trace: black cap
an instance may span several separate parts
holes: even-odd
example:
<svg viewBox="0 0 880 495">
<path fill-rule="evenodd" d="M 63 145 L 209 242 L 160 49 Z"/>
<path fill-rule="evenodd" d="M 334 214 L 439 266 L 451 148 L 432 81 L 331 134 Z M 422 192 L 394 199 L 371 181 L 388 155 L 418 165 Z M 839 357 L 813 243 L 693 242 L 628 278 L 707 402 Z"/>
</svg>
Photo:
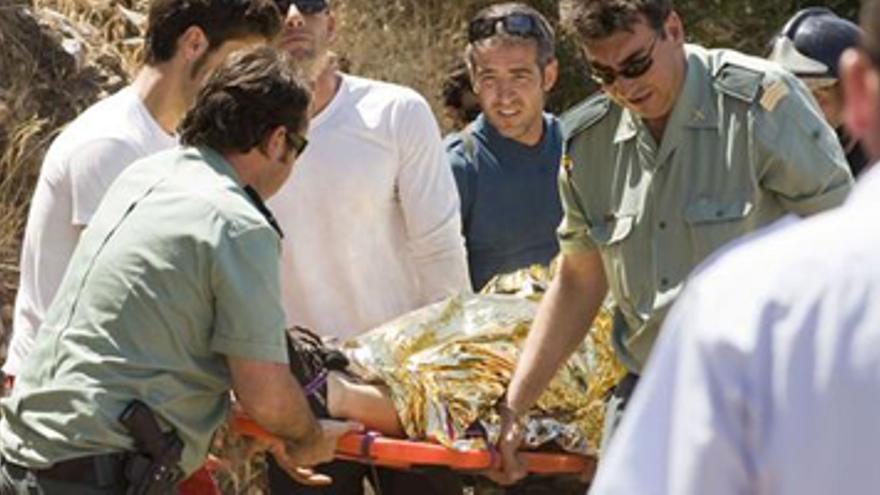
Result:
<svg viewBox="0 0 880 495">
<path fill-rule="evenodd" d="M 845 50 L 859 45 L 861 32 L 857 25 L 836 15 L 833 11 L 824 7 L 811 7 L 800 11 L 793 16 L 774 39 L 770 59 L 778 63 L 788 70 L 801 77 L 838 78 L 838 64 L 840 57 Z"/>
</svg>

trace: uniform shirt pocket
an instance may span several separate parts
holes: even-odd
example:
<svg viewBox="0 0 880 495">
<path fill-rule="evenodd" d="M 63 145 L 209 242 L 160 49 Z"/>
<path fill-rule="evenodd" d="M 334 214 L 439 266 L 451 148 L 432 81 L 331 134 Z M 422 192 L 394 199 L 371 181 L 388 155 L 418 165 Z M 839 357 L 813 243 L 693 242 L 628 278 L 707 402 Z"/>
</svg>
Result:
<svg viewBox="0 0 880 495">
<path fill-rule="evenodd" d="M 750 200 L 740 199 L 720 201 L 701 198 L 687 205 L 684 212 L 684 217 L 689 229 L 694 253 L 694 265 L 698 264 L 713 252 L 728 242 L 740 236 L 746 232 L 745 221 L 753 209 L 754 205 Z"/>
<path fill-rule="evenodd" d="M 591 238 L 601 252 L 606 275 L 611 291 L 619 304 L 632 306 L 635 302 L 631 289 L 634 285 L 627 279 L 628 273 L 637 273 L 639 270 L 627 269 L 623 241 L 631 235 L 635 222 L 635 215 L 629 214 L 611 214 L 601 222 L 595 222 L 589 231 Z"/>
</svg>

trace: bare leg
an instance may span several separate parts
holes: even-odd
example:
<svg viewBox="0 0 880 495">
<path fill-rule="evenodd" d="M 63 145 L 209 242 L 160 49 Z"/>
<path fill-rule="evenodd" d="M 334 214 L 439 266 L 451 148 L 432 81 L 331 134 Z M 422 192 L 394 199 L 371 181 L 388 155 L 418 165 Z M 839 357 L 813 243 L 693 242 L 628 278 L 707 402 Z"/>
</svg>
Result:
<svg viewBox="0 0 880 495">
<path fill-rule="evenodd" d="M 393 402 L 386 388 L 381 386 L 355 383 L 347 379 L 344 374 L 336 372 L 330 372 L 327 382 L 328 392 L 327 400 L 329 413 L 332 417 L 351 420 L 361 423 L 369 429 L 378 431 L 389 436 L 404 437 L 405 433 L 401 425 Z"/>
</svg>

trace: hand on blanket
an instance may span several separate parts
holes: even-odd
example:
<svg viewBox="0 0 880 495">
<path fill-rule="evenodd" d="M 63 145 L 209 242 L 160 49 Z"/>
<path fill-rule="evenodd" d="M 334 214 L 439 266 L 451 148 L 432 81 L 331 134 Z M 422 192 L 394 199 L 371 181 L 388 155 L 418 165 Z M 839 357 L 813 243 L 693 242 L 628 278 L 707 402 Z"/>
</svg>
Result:
<svg viewBox="0 0 880 495">
<path fill-rule="evenodd" d="M 303 442 L 288 442 L 273 445 L 270 449 L 278 464 L 295 480 L 302 484 L 316 486 L 330 485 L 333 480 L 328 476 L 315 472 L 311 467 L 333 460 L 339 437 L 350 432 L 360 432 L 364 429 L 363 425 L 349 421 L 319 420 L 320 426 L 320 433 Z"/>
<path fill-rule="evenodd" d="M 518 454 L 518 450 L 522 443 L 523 437 L 523 425 L 520 417 L 508 408 L 504 407 L 499 410 L 502 422 L 500 435 L 497 447 L 500 454 L 496 460 L 493 468 L 483 474 L 500 485 L 510 485 L 522 479 L 528 474 L 526 464 Z"/>
</svg>

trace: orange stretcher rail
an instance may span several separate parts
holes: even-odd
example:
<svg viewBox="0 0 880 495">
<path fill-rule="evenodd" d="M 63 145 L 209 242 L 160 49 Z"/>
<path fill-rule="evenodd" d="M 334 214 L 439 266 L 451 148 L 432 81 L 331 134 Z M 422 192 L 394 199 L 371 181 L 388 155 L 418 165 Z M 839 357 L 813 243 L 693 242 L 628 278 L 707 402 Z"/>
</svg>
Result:
<svg viewBox="0 0 880 495">
<path fill-rule="evenodd" d="M 476 471 L 488 469 L 492 463 L 492 455 L 486 451 L 455 451 L 437 444 L 397 439 L 380 436 L 376 438 L 367 438 L 367 434 L 349 433 L 341 437 L 337 445 L 337 458 L 397 469 L 409 469 L 415 466 L 440 466 L 463 471 Z M 594 458 L 573 454 L 535 452 L 522 452 L 521 455 L 530 473 L 545 475 L 579 474 L 595 466 Z M 282 441 L 267 432 L 249 418 L 238 416 L 233 419 L 233 427 L 240 433 L 270 443 L 278 443 Z"/>
</svg>

